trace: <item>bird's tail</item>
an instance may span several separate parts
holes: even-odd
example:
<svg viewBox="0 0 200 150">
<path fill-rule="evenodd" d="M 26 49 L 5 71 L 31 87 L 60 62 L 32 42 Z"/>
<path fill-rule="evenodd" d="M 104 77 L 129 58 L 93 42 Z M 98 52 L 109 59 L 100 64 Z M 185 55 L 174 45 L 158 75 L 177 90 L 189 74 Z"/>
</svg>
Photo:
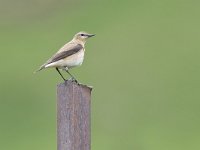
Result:
<svg viewBox="0 0 200 150">
<path fill-rule="evenodd" d="M 44 69 L 45 67 L 45 65 L 43 65 L 37 70 L 33 72 L 36 73 Z"/>
</svg>

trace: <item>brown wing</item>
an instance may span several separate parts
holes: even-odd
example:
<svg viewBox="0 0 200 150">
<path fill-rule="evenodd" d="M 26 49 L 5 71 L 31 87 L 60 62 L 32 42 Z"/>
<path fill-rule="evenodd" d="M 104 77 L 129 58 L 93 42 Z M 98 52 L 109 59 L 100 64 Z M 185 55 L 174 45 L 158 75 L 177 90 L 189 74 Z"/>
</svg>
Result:
<svg viewBox="0 0 200 150">
<path fill-rule="evenodd" d="M 58 53 L 51 58 L 46 64 L 46 65 L 60 60 L 70 56 L 78 52 L 83 48 L 82 45 L 78 44 L 71 49 L 67 51 L 65 51 Z"/>
<path fill-rule="evenodd" d="M 78 44 L 77 45 L 70 49 L 66 51 L 63 51 L 59 53 L 57 53 L 44 64 L 37 70 L 34 72 L 37 72 L 45 68 L 46 65 L 60 60 L 70 56 L 78 52 L 83 48 L 82 45 Z"/>
</svg>

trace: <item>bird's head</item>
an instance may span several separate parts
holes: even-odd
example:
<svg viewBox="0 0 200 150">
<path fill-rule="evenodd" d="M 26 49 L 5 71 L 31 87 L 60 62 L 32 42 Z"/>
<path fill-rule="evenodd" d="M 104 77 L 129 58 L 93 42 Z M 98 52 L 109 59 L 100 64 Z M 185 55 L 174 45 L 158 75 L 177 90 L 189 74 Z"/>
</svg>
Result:
<svg viewBox="0 0 200 150">
<path fill-rule="evenodd" d="M 95 34 L 90 34 L 86 32 L 82 32 L 84 31 L 80 32 L 76 34 L 75 35 L 73 39 L 74 40 L 79 41 L 85 43 L 88 38 L 95 36 Z"/>
</svg>

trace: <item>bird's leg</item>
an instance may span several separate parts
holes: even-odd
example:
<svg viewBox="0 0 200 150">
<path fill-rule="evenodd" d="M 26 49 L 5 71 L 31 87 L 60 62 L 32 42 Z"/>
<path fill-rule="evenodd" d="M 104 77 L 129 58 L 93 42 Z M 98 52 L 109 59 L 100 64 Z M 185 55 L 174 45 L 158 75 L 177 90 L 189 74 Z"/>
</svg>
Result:
<svg viewBox="0 0 200 150">
<path fill-rule="evenodd" d="M 62 74 L 61 73 L 57 67 L 56 69 L 57 71 L 63 79 L 65 81 L 66 81 Z"/>
<path fill-rule="evenodd" d="M 71 76 L 73 82 L 74 80 L 77 84 L 78 82 L 75 78 L 68 70 L 68 69 L 67 67 L 65 71 Z"/>
</svg>

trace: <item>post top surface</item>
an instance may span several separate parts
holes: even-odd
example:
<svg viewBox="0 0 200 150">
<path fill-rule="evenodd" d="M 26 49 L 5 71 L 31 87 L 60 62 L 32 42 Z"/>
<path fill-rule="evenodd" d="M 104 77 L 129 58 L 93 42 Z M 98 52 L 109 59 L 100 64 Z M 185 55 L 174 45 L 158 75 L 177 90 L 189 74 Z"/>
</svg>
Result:
<svg viewBox="0 0 200 150">
<path fill-rule="evenodd" d="M 74 85 L 79 86 L 85 88 L 89 88 L 91 90 L 94 88 L 91 86 L 86 85 L 79 83 L 74 82 L 76 81 L 68 80 L 64 81 L 66 82 L 60 83 L 58 84 L 57 87 L 62 86 L 70 85 Z"/>
</svg>

